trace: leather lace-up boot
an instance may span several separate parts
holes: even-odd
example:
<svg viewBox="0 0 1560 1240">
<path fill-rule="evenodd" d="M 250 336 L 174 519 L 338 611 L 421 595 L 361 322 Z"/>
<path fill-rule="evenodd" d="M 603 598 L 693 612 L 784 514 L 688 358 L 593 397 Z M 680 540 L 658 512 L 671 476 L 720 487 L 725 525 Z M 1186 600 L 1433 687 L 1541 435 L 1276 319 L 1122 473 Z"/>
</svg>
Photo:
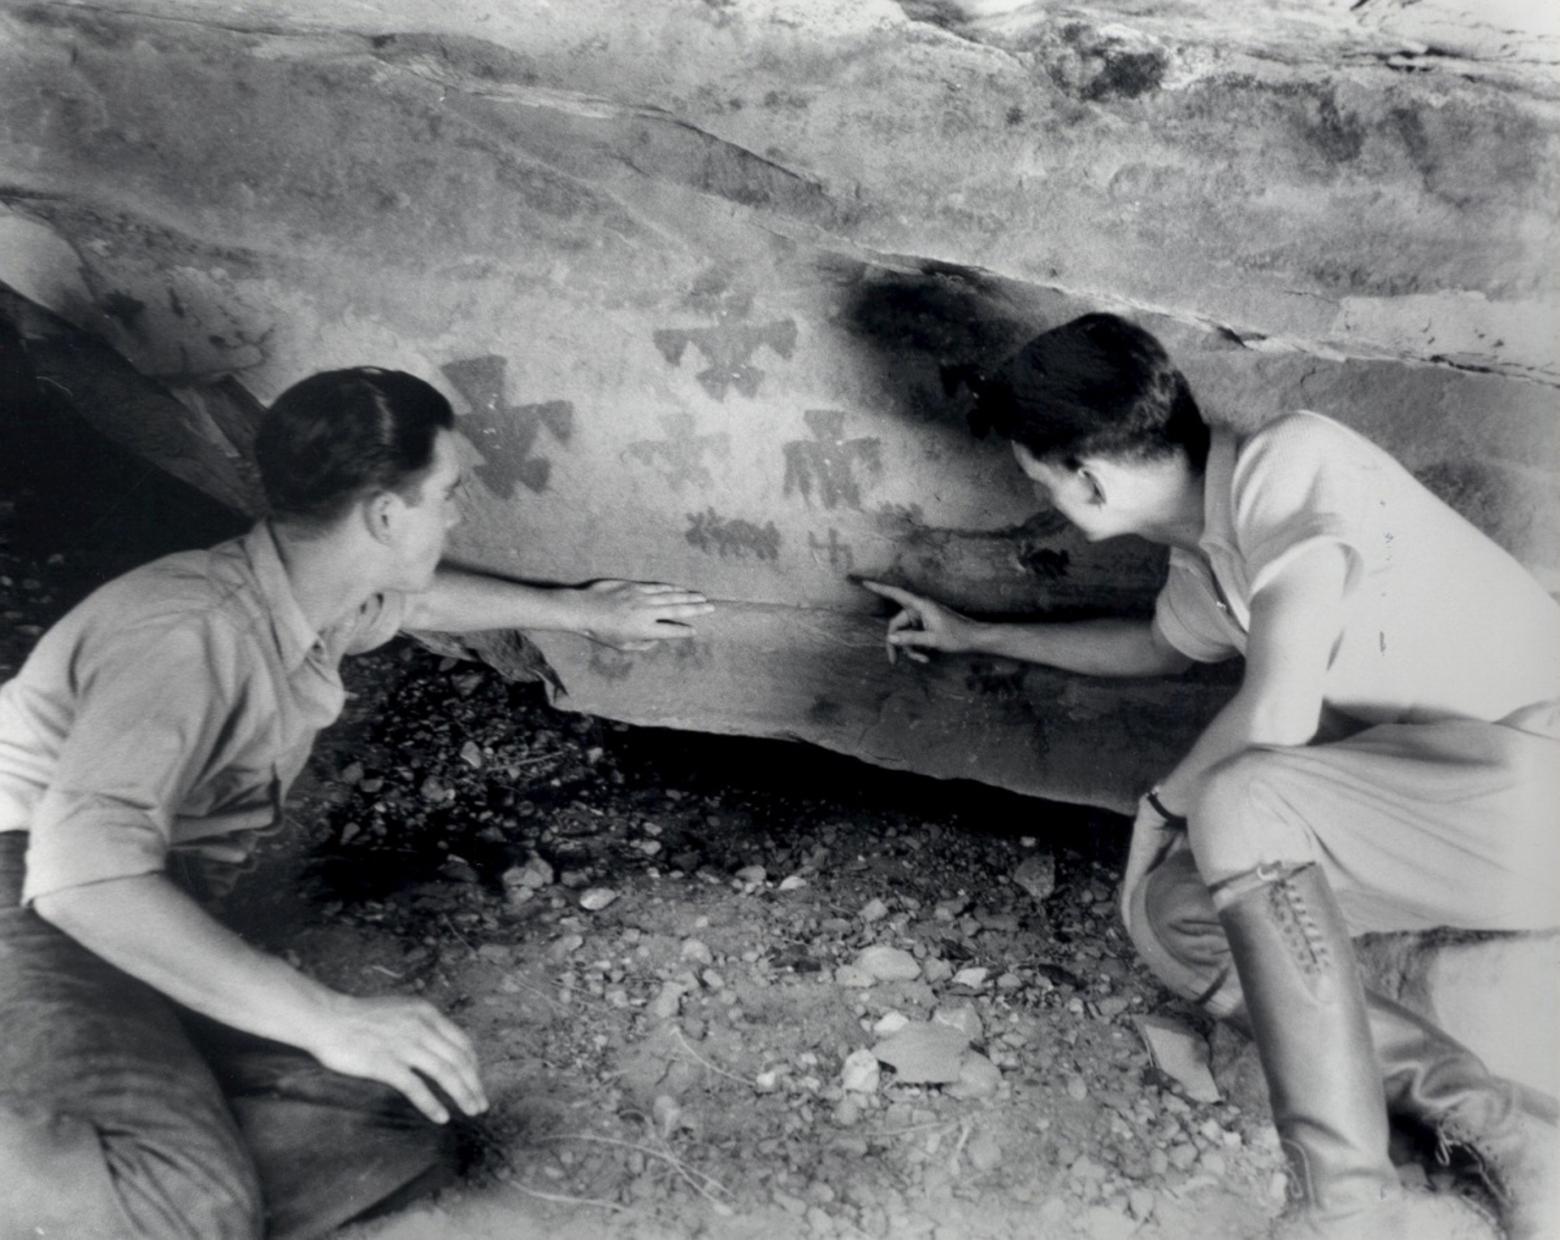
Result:
<svg viewBox="0 0 1560 1240">
<path fill-rule="evenodd" d="M 1290 1168 L 1290 1200 L 1274 1234 L 1291 1240 L 1489 1240 L 1497 1233 L 1477 1210 L 1455 1196 L 1405 1193 L 1387 1154 L 1389 1134 L 1384 1090 L 1348 931 L 1324 876 L 1313 864 L 1295 868 L 1265 867 L 1223 885 L 1215 897 L 1244 993 L 1247 1015 L 1267 1080 L 1274 1119 Z"/>
</svg>

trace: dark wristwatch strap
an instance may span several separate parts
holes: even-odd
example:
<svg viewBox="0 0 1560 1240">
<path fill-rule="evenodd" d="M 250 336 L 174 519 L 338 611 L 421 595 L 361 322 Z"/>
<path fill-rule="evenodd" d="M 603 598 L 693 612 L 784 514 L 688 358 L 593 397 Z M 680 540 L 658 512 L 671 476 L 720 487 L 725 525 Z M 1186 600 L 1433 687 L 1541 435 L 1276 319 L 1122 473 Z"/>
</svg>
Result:
<svg viewBox="0 0 1560 1240">
<path fill-rule="evenodd" d="M 1149 804 L 1161 817 L 1168 826 L 1183 828 L 1187 825 L 1187 819 L 1185 815 L 1172 813 L 1164 804 L 1159 795 L 1159 789 L 1156 785 L 1145 794 L 1145 798 Z"/>
</svg>

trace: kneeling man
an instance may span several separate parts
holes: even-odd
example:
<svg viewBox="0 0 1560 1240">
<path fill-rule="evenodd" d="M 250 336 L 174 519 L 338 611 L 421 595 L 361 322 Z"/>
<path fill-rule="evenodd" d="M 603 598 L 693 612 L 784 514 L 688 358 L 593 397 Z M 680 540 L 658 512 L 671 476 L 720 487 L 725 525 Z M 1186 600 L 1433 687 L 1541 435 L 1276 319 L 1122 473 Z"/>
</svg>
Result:
<svg viewBox="0 0 1560 1240">
<path fill-rule="evenodd" d="M 1455 1198 L 1402 1195 L 1388 1152 L 1388 1112 L 1413 1119 L 1473 1156 L 1493 1189 L 1511 1237 L 1556 1237 L 1554 1101 L 1528 1098 L 1441 1031 L 1384 997 L 1361 991 L 1350 936 L 1440 926 L 1510 930 L 1553 927 L 1560 915 L 1560 608 L 1512 557 L 1436 498 L 1382 449 L 1327 417 L 1297 411 L 1244 437 L 1206 424 L 1185 380 L 1152 336 L 1117 316 L 1095 313 L 1037 336 L 976 387 L 979 411 L 1005 438 L 1038 492 L 1091 541 L 1132 534 L 1169 547 L 1169 573 L 1152 619 L 985 625 L 902 589 L 870 584 L 902 607 L 889 624 L 889 642 L 908 651 L 981 651 L 1093 675 L 1140 676 L 1180 672 L 1192 662 L 1244 658 L 1241 686 L 1177 765 L 1141 798 L 1122 887 L 1123 916 L 1144 959 L 1173 990 L 1248 1028 L 1259 1048 L 1294 1188 L 1283 1234 L 1361 1240 L 1488 1233 Z"/>
<path fill-rule="evenodd" d="M 448 530 L 458 521 L 462 468 L 450 405 L 431 385 L 404 373 L 362 368 L 318 374 L 288 389 L 266 415 L 255 449 L 272 516 L 238 540 L 156 561 L 100 588 L 47 632 L 16 677 L 0 689 L 0 1240 L 243 1240 L 311 1237 L 409 1198 L 443 1178 L 452 1110 L 475 1115 L 487 1107 L 472 1044 L 460 1029 L 424 1000 L 344 996 L 248 945 L 201 907 L 197 895 L 227 885 L 271 827 L 318 731 L 338 718 L 345 696 L 338 669 L 342 656 L 375 648 L 404 627 L 452 631 L 509 628 L 571 630 L 627 650 L 693 635 L 686 621 L 713 609 L 701 595 L 665 585 L 610 581 L 575 589 L 541 589 L 438 567 Z"/>
</svg>

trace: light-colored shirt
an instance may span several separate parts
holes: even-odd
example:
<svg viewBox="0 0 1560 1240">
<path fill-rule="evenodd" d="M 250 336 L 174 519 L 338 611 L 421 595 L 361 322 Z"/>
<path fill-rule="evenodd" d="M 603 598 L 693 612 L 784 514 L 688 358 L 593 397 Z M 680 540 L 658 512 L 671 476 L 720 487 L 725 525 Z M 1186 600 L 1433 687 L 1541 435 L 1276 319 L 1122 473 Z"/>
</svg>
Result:
<svg viewBox="0 0 1560 1240">
<path fill-rule="evenodd" d="M 278 824 L 286 791 L 303 767 L 317 732 L 337 718 L 346 699 L 338 668 L 342 655 L 368 650 L 395 635 L 406 607 L 404 595 L 376 595 L 346 621 L 319 634 L 310 628 L 292 592 L 269 525 L 262 522 L 242 537 L 206 550 L 174 554 L 130 572 L 95 591 L 45 633 L 17 675 L 0 688 L 0 830 L 29 832 L 23 900 L 91 883 L 165 870 L 171 857 L 186 852 L 223 866 L 243 864 L 260 834 Z"/>
<path fill-rule="evenodd" d="M 1173 548 L 1167 580 L 1157 602 L 1154 623 L 1168 642 L 1196 661 L 1211 662 L 1245 653 L 1252 599 L 1296 554 L 1319 543 L 1339 545 L 1348 557 L 1345 625 L 1323 681 L 1327 704 L 1365 723 L 1420 722 L 1460 718 L 1493 721 L 1560 697 L 1560 607 L 1513 557 L 1425 488 L 1390 455 L 1354 431 L 1316 413 L 1299 412 L 1277 419 L 1242 441 L 1223 429 L 1214 432 L 1205 474 L 1205 527 L 1198 553 Z"/>
</svg>

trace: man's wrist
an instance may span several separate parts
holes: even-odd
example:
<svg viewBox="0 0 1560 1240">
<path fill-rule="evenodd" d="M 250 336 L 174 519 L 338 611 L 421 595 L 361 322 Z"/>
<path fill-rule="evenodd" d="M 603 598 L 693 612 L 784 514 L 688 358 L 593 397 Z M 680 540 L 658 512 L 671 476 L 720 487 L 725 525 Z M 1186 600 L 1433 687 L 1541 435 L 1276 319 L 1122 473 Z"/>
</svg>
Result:
<svg viewBox="0 0 1560 1240">
<path fill-rule="evenodd" d="M 1167 804 L 1163 797 L 1162 789 L 1158 784 L 1146 791 L 1143 799 L 1153 811 L 1159 815 L 1167 827 L 1183 828 L 1188 824 L 1186 815 L 1174 812 Z"/>
<path fill-rule="evenodd" d="M 1000 626 L 986 622 L 962 617 L 958 653 L 985 654 L 1002 654 L 998 640 Z"/>
</svg>

